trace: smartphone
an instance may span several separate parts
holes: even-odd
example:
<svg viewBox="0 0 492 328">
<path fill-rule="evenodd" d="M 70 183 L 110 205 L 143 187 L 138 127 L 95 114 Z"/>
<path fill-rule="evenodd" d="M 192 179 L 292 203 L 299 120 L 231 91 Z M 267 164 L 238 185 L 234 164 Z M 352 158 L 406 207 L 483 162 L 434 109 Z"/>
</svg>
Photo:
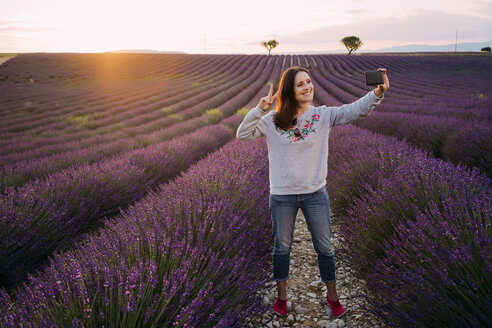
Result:
<svg viewBox="0 0 492 328">
<path fill-rule="evenodd" d="M 381 71 L 376 70 L 374 71 L 365 71 L 364 74 L 366 85 L 375 85 L 384 84 L 383 72 Z"/>
</svg>

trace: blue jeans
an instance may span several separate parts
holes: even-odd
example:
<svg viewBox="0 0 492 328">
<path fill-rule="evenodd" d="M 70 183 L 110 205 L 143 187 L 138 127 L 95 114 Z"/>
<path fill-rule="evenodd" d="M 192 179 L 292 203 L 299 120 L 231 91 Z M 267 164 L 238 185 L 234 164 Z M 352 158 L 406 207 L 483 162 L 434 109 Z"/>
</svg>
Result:
<svg viewBox="0 0 492 328">
<path fill-rule="evenodd" d="M 326 283 L 336 282 L 334 256 L 331 243 L 331 228 L 330 207 L 328 195 L 325 187 L 309 194 L 278 195 L 270 194 L 270 208 L 273 224 L 273 232 L 275 237 L 273 254 L 274 279 L 277 281 L 283 281 L 287 280 L 289 276 L 290 256 L 294 229 L 296 218 L 299 208 L 301 209 L 305 217 L 308 228 L 311 234 L 313 245 L 318 257 L 318 265 L 322 281 Z"/>
</svg>

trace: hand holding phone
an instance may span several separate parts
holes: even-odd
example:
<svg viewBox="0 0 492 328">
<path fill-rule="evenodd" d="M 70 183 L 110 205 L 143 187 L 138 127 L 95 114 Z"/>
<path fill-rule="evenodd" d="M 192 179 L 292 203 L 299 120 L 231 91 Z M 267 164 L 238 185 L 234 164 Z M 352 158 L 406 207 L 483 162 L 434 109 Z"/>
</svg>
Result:
<svg viewBox="0 0 492 328">
<path fill-rule="evenodd" d="M 365 81 L 366 85 L 377 85 L 384 84 L 384 79 L 383 72 L 378 70 L 375 70 L 371 71 L 365 71 L 364 73 Z"/>
</svg>

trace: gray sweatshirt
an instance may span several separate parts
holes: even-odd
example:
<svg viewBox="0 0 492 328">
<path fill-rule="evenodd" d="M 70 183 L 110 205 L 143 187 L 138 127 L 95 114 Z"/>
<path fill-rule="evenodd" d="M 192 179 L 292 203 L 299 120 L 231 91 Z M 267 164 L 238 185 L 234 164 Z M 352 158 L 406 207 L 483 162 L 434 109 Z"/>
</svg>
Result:
<svg viewBox="0 0 492 328">
<path fill-rule="evenodd" d="M 268 145 L 270 192 L 278 195 L 311 193 L 326 185 L 328 157 L 328 142 L 330 127 L 347 124 L 368 116 L 374 107 L 379 104 L 384 95 L 380 99 L 371 91 L 353 103 L 343 105 L 339 107 L 329 107 L 324 105 L 318 107 L 310 106 L 308 110 L 301 115 L 297 117 L 297 125 L 286 131 L 276 128 L 273 119 L 275 111 L 265 112 L 257 106 L 249 111 L 238 128 L 236 137 L 241 140 L 253 139 L 265 136 Z M 300 130 L 302 135 L 298 138 L 293 134 L 296 127 Z"/>
</svg>

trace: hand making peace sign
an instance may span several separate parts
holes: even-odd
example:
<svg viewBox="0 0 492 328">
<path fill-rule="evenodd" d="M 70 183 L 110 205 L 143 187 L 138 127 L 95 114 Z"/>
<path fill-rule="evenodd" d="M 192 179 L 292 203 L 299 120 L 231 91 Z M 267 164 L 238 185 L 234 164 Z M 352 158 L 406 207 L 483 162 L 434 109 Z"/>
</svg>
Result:
<svg viewBox="0 0 492 328">
<path fill-rule="evenodd" d="M 273 84 L 270 84 L 270 89 L 268 95 L 260 99 L 259 106 L 263 111 L 267 111 L 271 109 L 272 105 L 276 98 L 279 92 L 278 90 L 275 94 L 275 95 L 272 96 L 273 90 Z"/>
</svg>

